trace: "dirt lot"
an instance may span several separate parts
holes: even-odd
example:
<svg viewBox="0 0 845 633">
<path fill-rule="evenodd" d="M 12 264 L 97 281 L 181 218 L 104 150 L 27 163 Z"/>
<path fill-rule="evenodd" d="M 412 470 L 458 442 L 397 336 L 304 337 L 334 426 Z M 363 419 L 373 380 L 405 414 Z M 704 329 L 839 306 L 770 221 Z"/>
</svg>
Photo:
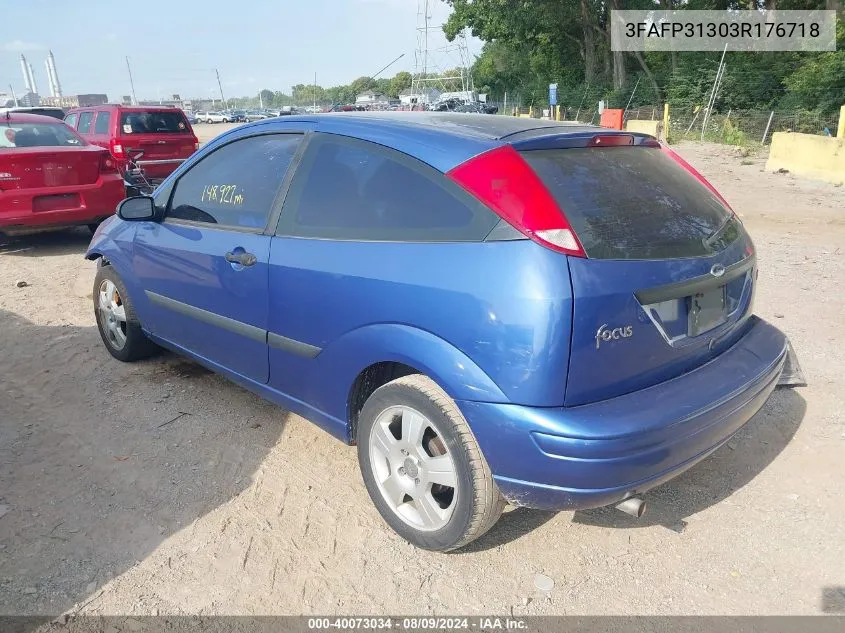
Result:
<svg viewBox="0 0 845 633">
<path fill-rule="evenodd" d="M 81 230 L 0 243 L 0 614 L 58 613 L 71 609 L 94 614 L 497 613 L 530 614 L 819 614 L 825 588 L 845 585 L 845 504 L 841 503 L 845 473 L 845 293 L 845 189 L 764 171 L 762 157 L 741 158 L 723 146 L 680 145 L 681 153 L 717 185 L 742 216 L 755 239 L 762 265 L 756 310 L 790 335 L 811 385 L 803 390 L 779 390 L 734 440 L 696 468 L 648 495 L 650 513 L 639 522 L 613 510 L 555 514 L 523 510 L 508 512 L 491 532 L 463 552 L 445 555 L 417 551 L 383 525 L 360 480 L 355 453 L 304 420 L 279 409 L 192 364 L 168 354 L 132 366 L 112 360 L 98 339 L 90 299 L 92 267 L 80 259 L 89 237 Z M 548 575 L 556 583 L 548 594 L 533 588 L 536 573 Z"/>
</svg>

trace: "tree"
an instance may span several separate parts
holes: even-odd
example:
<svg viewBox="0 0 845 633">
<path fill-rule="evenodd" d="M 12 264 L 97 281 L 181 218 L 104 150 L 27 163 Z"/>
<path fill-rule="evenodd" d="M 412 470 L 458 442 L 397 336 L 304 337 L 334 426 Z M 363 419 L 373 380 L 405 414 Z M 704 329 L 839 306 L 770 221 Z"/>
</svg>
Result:
<svg viewBox="0 0 845 633">
<path fill-rule="evenodd" d="M 353 95 L 357 96 L 359 94 L 367 90 L 372 89 L 373 79 L 367 76 L 361 76 L 350 83 L 349 87 Z"/>
<path fill-rule="evenodd" d="M 402 91 L 410 88 L 412 84 L 412 74 L 406 71 L 400 71 L 391 79 L 388 88 L 387 93 L 390 97 L 397 98 Z"/>
<path fill-rule="evenodd" d="M 267 89 L 262 89 L 260 92 L 261 101 L 265 107 L 271 107 L 274 105 L 274 101 L 275 95 L 271 90 Z"/>
</svg>

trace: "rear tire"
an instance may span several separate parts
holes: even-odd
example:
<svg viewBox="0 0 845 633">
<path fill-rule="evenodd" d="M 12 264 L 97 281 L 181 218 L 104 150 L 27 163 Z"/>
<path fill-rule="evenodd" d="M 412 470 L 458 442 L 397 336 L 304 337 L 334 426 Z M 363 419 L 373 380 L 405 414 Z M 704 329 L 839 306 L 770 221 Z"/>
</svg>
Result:
<svg viewBox="0 0 845 633">
<path fill-rule="evenodd" d="M 372 500 L 384 520 L 401 536 L 415 546 L 425 549 L 444 552 L 463 547 L 489 530 L 501 515 L 505 502 L 496 485 L 489 467 L 465 419 L 451 398 L 430 378 L 417 374 L 403 377 L 381 386 L 368 398 L 359 416 L 358 457 L 363 479 Z"/>
<path fill-rule="evenodd" d="M 158 346 L 148 339 L 142 330 L 131 299 L 121 279 L 112 266 L 106 265 L 98 268 L 93 287 L 93 298 L 95 317 L 102 340 L 110 354 L 115 358 L 124 362 L 131 362 L 151 356 L 159 350 Z"/>
</svg>

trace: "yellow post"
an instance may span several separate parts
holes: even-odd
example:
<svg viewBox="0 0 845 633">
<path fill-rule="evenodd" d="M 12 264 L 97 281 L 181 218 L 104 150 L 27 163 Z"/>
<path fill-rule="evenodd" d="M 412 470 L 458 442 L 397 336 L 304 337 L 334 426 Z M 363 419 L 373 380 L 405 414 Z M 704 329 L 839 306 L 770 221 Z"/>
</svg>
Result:
<svg viewBox="0 0 845 633">
<path fill-rule="evenodd" d="M 837 133 L 837 138 L 845 138 L 845 105 L 841 106 L 839 119 Z"/>
<path fill-rule="evenodd" d="M 529 118 L 533 118 L 534 116 L 534 110 L 533 106 L 530 106 L 529 109 Z"/>
<path fill-rule="evenodd" d="M 664 142 L 668 144 L 670 129 L 670 108 L 668 103 L 664 103 L 663 126 L 663 138 Z"/>
<path fill-rule="evenodd" d="M 562 121 L 563 119 L 561 113 L 561 106 L 557 105 L 559 106 L 556 106 L 556 120 L 558 121 Z"/>
</svg>

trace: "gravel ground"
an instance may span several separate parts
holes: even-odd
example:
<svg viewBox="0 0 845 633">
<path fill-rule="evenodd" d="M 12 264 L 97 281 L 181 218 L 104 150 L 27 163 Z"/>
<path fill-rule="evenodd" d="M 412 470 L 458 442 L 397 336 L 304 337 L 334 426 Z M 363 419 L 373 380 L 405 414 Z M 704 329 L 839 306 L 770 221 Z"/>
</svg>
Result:
<svg viewBox="0 0 845 633">
<path fill-rule="evenodd" d="M 686 474 L 647 495 L 650 513 L 638 521 L 613 510 L 549 513 L 521 509 L 506 513 L 494 529 L 467 549 L 447 555 L 419 551 L 399 539 L 383 523 L 368 498 L 357 468 L 355 452 L 308 423 L 177 357 L 166 354 L 138 364 L 120 364 L 105 352 L 94 325 L 90 296 L 93 267 L 80 258 L 89 236 L 82 230 L 0 242 L 0 614 L 79 612 L 93 614 L 365 614 L 369 613 L 656 614 L 812 614 L 821 612 L 823 591 L 845 585 L 845 507 L 841 500 L 845 469 L 845 359 L 845 294 L 845 188 L 764 172 L 762 156 L 740 157 L 724 146 L 684 144 L 679 151 L 713 181 L 741 215 L 756 240 L 761 268 L 756 311 L 782 328 L 792 339 L 811 386 L 775 392 L 762 411 L 726 446 Z M 550 592 L 536 589 L 537 573 L 552 579 Z M 225 126 L 197 126 L 206 138 Z"/>
</svg>

